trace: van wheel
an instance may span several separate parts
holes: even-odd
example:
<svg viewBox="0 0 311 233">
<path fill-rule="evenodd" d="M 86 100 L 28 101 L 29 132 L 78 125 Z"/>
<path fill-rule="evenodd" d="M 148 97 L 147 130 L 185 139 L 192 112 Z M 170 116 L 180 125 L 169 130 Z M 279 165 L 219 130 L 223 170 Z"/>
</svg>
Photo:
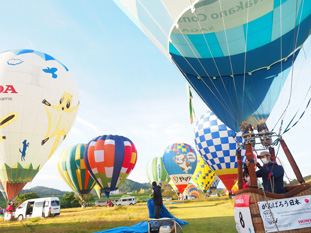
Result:
<svg viewBox="0 0 311 233">
<path fill-rule="evenodd" d="M 130 205 L 133 205 L 133 203 L 130 203 Z"/>
<path fill-rule="evenodd" d="M 22 221 L 23 219 L 23 215 L 19 215 L 18 218 L 19 221 Z"/>
</svg>

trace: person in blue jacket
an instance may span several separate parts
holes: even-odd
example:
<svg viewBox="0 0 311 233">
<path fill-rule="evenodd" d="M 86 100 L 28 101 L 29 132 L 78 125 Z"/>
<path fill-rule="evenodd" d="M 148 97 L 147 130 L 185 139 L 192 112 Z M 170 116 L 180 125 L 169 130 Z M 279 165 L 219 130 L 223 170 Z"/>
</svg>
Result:
<svg viewBox="0 0 311 233">
<path fill-rule="evenodd" d="M 283 167 L 277 164 L 276 161 L 272 161 L 270 153 L 266 151 L 262 151 L 257 157 L 258 158 L 263 162 L 263 166 L 262 166 L 258 163 L 256 164 L 259 169 L 256 173 L 257 178 L 258 177 L 262 177 L 263 185 L 264 190 L 266 191 L 280 194 L 285 193 L 284 185 L 283 180 L 284 175 L 284 171 Z M 247 166 L 249 165 L 249 161 L 245 162 Z"/>
</svg>

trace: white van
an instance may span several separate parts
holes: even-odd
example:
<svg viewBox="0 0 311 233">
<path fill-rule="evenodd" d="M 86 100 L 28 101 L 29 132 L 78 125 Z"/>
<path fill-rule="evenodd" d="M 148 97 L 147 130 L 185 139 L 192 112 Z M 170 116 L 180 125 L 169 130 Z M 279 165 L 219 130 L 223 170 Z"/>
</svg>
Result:
<svg viewBox="0 0 311 233">
<path fill-rule="evenodd" d="M 115 203 L 117 206 L 126 205 L 135 205 L 136 203 L 136 198 L 133 196 L 129 197 L 125 197 L 121 198 L 120 199 L 115 201 Z"/>
<path fill-rule="evenodd" d="M 60 214 L 60 202 L 58 197 L 48 197 L 44 198 L 30 199 L 22 203 L 16 210 L 14 214 L 15 218 L 16 218 L 21 221 L 22 219 L 27 218 L 42 217 L 46 217 L 58 215 Z"/>
</svg>

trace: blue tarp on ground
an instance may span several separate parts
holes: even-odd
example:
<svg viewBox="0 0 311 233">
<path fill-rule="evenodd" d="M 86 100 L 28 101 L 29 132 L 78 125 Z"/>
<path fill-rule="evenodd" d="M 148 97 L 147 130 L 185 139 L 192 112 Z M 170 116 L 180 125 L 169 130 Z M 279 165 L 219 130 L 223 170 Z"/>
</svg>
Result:
<svg viewBox="0 0 311 233">
<path fill-rule="evenodd" d="M 144 233 L 148 232 L 148 223 L 149 222 L 145 221 L 129 227 L 120 227 L 99 232 L 97 233 Z M 160 217 L 163 218 L 174 218 L 178 224 L 182 226 L 183 225 L 188 224 L 187 222 L 179 219 L 170 214 L 170 213 L 166 208 L 164 205 L 163 206 L 160 212 Z M 154 218 L 154 207 L 152 199 L 148 199 L 147 201 L 147 205 L 149 210 L 149 216 L 150 218 Z"/>
</svg>

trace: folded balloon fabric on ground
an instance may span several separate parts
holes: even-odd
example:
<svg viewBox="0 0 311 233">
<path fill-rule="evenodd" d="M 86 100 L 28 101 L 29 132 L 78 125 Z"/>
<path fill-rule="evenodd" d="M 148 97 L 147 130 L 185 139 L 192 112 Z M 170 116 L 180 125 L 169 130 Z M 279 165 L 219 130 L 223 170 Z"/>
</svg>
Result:
<svg viewBox="0 0 311 233">
<path fill-rule="evenodd" d="M 148 232 L 148 223 L 149 222 L 145 221 L 135 225 L 127 227 L 120 227 L 99 232 L 97 233 L 144 233 Z M 187 222 L 179 219 L 173 216 L 166 208 L 164 204 L 160 212 L 160 217 L 163 218 L 174 218 L 176 221 L 180 226 L 188 224 Z M 149 218 L 154 218 L 154 207 L 152 199 L 148 199 L 147 201 L 147 205 L 149 210 Z"/>
</svg>

